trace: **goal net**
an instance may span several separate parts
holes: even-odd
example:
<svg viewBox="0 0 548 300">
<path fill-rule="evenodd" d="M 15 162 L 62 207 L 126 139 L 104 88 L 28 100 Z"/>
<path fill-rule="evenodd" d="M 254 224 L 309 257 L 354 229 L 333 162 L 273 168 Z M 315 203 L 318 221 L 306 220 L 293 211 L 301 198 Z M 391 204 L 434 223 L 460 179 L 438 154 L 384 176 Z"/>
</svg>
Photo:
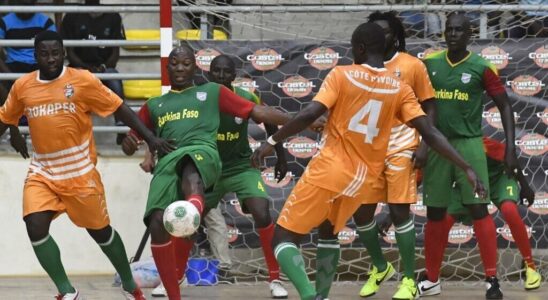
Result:
<svg viewBox="0 0 548 300">
<path fill-rule="evenodd" d="M 205 82 L 211 60 L 220 53 L 232 56 L 237 63 L 238 77 L 234 84 L 254 92 L 267 104 L 288 112 L 297 112 L 307 104 L 318 90 L 323 79 L 332 67 L 352 63 L 349 39 L 354 27 L 365 21 L 375 6 L 359 11 L 343 11 L 342 5 L 369 4 L 383 5 L 410 4 L 411 1 L 277 1 L 260 1 L 264 5 L 275 5 L 276 11 L 261 10 L 245 11 L 244 5 L 255 5 L 257 1 L 244 0 L 233 2 L 243 10 L 227 13 L 214 12 L 218 4 L 197 1 L 203 5 L 211 5 L 206 24 L 216 30 L 211 36 L 216 39 L 188 42 L 197 52 L 197 63 L 201 71 L 197 82 Z M 545 156 L 548 149 L 548 116 L 546 83 L 548 79 L 548 45 L 546 41 L 546 28 L 542 26 L 548 12 L 540 9 L 525 12 L 496 9 L 484 11 L 463 5 L 471 21 L 475 35 L 469 48 L 495 64 L 506 87 L 515 112 L 517 145 L 520 161 L 527 177 L 537 193 L 535 203 L 532 207 L 520 206 L 520 211 L 529 230 L 534 258 L 546 281 L 548 256 L 548 236 L 545 231 L 548 220 L 548 161 Z M 236 282 L 265 280 L 268 276 L 255 226 L 250 216 L 243 214 L 234 195 L 227 195 L 221 205 L 229 230 L 230 253 L 234 263 L 232 270 Z M 452 9 L 441 7 L 434 10 L 421 2 L 423 10 L 417 10 L 412 7 L 394 6 L 406 27 L 408 52 L 422 59 L 426 53 L 445 47 L 442 36 L 446 15 Z M 309 132 L 304 132 L 284 142 L 290 171 L 283 181 L 275 182 L 272 167 L 263 170 L 263 174 L 271 199 L 271 214 L 275 217 L 312 156 L 317 152 L 319 136 Z M 442 271 L 444 279 L 456 281 L 482 281 L 483 269 L 472 227 L 458 222 L 451 231 Z M 368 253 L 358 240 L 354 224 L 350 220 L 348 226 L 338 235 L 343 250 L 336 280 L 365 280 L 370 264 Z M 495 207 L 489 209 L 496 222 L 499 253 L 498 274 L 502 280 L 518 281 L 522 275 L 522 260 L 506 224 Z M 499 113 L 493 103 L 486 98 L 483 127 L 485 135 L 503 141 L 504 137 Z M 417 233 L 417 272 L 424 266 L 424 225 L 426 221 L 426 209 L 420 200 L 412 209 Z M 199 14 L 189 15 L 183 12 L 173 12 L 174 32 L 180 37 L 188 28 L 202 26 Z M 309 273 L 314 275 L 314 260 L 317 235 L 314 231 L 302 243 Z M 381 240 L 388 259 L 399 267 L 399 258 L 393 230 Z M 251 125 L 249 139 L 253 149 L 267 137 L 261 126 Z M 297 5 L 310 2 L 324 7 L 311 9 Z M 190 5 L 191 1 L 177 1 L 179 6 Z M 449 4 L 459 5 L 460 1 L 437 1 Z M 274 165 L 275 157 L 267 160 L 269 167 Z M 379 205 L 378 212 L 386 212 L 387 208 Z"/>
</svg>

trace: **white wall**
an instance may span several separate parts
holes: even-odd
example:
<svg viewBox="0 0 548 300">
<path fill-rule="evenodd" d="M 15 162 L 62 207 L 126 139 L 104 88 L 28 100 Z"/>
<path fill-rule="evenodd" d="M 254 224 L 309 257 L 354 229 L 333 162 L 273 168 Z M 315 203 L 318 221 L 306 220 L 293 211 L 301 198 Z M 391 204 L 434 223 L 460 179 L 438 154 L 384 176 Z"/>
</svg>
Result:
<svg viewBox="0 0 548 300">
<path fill-rule="evenodd" d="M 1 228 L 0 248 L 2 252 L 0 260 L 0 276 L 7 275 L 45 275 L 35 256 L 27 236 L 21 214 L 22 210 L 22 194 L 23 184 L 29 162 L 13 155 L 1 155 L 0 160 L 0 220 Z M 117 229 L 125 243 L 128 256 L 133 256 L 140 241 L 145 228 L 142 220 L 150 176 L 141 171 L 138 165 L 140 160 L 136 158 L 114 157 L 100 157 L 98 167 L 101 173 L 105 187 L 107 200 L 112 226 Z M 63 262 L 68 273 L 77 274 L 114 273 L 114 270 L 102 252 L 85 230 L 75 227 L 66 216 L 62 215 L 52 223 L 51 234 L 57 242 L 61 250 Z M 150 249 L 148 244 L 145 248 L 144 256 L 150 256 Z"/>
</svg>

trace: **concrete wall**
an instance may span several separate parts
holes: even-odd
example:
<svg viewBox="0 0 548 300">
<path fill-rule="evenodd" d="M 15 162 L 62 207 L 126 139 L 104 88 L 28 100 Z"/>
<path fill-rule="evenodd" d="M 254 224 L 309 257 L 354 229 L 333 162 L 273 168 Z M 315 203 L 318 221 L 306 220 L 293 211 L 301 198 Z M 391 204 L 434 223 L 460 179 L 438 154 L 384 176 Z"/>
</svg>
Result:
<svg viewBox="0 0 548 300">
<path fill-rule="evenodd" d="M 21 217 L 22 205 L 22 188 L 29 162 L 15 156 L 2 154 L 0 158 L 0 218 L 2 226 L 2 232 L 0 242 L 2 253 L 0 260 L 0 276 L 11 275 L 45 275 L 35 256 L 25 231 L 25 227 Z M 137 164 L 141 161 L 137 158 L 113 157 L 100 157 L 98 167 L 101 172 L 106 191 L 107 202 L 113 227 L 117 229 L 125 243 L 128 256 L 132 256 L 135 252 L 140 241 L 145 228 L 142 220 L 150 176 L 141 171 Z M 98 247 L 85 230 L 75 227 L 66 216 L 62 215 L 52 223 L 51 234 L 57 242 L 61 250 L 62 258 L 68 273 L 77 274 L 114 273 L 114 269 Z M 144 256 L 150 256 L 150 247 L 146 246 Z"/>
</svg>

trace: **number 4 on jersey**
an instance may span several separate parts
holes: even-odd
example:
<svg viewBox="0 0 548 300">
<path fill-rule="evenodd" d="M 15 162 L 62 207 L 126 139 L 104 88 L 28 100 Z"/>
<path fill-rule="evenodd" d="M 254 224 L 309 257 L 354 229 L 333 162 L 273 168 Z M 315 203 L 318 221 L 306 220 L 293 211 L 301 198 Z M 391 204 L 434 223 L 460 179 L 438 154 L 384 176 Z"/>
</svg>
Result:
<svg viewBox="0 0 548 300">
<path fill-rule="evenodd" d="M 366 136 L 364 142 L 371 144 L 373 140 L 379 133 L 379 129 L 377 126 L 382 106 L 382 102 L 377 100 L 369 100 L 351 119 L 349 123 L 348 129 L 351 131 L 363 134 Z M 369 113 L 369 117 L 366 125 L 362 124 L 361 122 Z"/>
</svg>

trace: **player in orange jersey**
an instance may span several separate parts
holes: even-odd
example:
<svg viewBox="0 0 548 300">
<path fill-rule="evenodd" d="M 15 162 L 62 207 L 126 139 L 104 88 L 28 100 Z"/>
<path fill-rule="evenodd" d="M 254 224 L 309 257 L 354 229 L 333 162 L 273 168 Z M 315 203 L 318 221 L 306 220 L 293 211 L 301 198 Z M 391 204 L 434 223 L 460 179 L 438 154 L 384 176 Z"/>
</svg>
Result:
<svg viewBox="0 0 548 300">
<path fill-rule="evenodd" d="M 38 260 L 55 284 L 59 292 L 57 299 L 69 300 L 74 299 L 81 299 L 79 292 L 74 288 L 68 279 L 61 261 L 59 248 L 49 233 L 50 224 L 54 218 L 65 212 L 76 226 L 85 228 L 109 259 L 122 278 L 122 288 L 126 299 L 145 299 L 141 291 L 134 282 L 122 240 L 116 231 L 111 227 L 106 205 L 103 185 L 99 173 L 95 167 L 97 159 L 92 129 L 91 112 L 105 117 L 113 113 L 124 122 L 144 136 L 150 148 L 163 152 L 171 152 L 172 146 L 167 142 L 158 138 L 140 122 L 135 113 L 123 103 L 121 99 L 106 87 L 90 72 L 62 66 L 65 54 L 61 37 L 56 32 L 44 31 L 36 36 L 34 43 L 35 55 L 39 69 L 22 77 L 15 82 L 5 103 L 0 109 L 0 135 L 5 131 L 8 125 L 17 125 L 19 118 L 24 114 L 27 118 L 35 152 L 32 158 L 23 193 L 23 218 L 26 224 L 27 232 Z"/>
<path fill-rule="evenodd" d="M 383 202 L 388 204 L 390 216 L 395 226 L 396 238 L 402 263 L 402 267 L 404 276 L 401 284 L 392 299 L 408 299 L 412 297 L 415 287 L 415 229 L 413 220 L 410 216 L 410 204 L 416 203 L 416 176 L 413 161 L 416 151 L 424 154 L 427 149 L 424 144 L 419 148 L 419 136 L 417 131 L 400 122 L 396 121 L 392 126 L 385 166 L 377 181 L 362 196 L 362 204 L 353 216 L 359 235 L 359 239 L 366 248 L 372 260 L 373 268 L 369 273 L 369 278 L 360 291 L 360 296 L 367 297 L 374 295 L 378 290 L 381 283 L 391 278 L 396 272 L 393 266 L 384 257 L 379 241 L 379 230 L 374 218 L 375 211 L 379 202 Z M 428 117 L 433 125 L 435 120 L 435 102 L 429 100 L 434 100 L 435 94 L 425 66 L 419 59 L 406 53 L 405 30 L 403 25 L 393 12 L 375 12 L 369 16 L 369 22 L 374 22 L 383 28 L 386 40 L 385 51 L 385 66 L 391 74 L 399 78 L 412 88 Z M 415 162 L 419 164 L 424 164 L 423 160 Z M 331 281 L 324 288 L 329 289 Z"/>
<path fill-rule="evenodd" d="M 330 231 L 320 230 L 320 241 L 336 239 L 336 235 L 361 204 L 361 196 L 382 173 L 392 126 L 396 120 L 417 128 L 427 143 L 463 169 L 479 194 L 484 196 L 485 190 L 475 173 L 443 136 L 426 118 L 411 88 L 385 70 L 383 62 L 385 38 L 381 27 L 374 23 L 365 23 L 358 26 L 351 38 L 354 65 L 336 67 L 328 74 L 313 101 L 256 150 L 252 158 L 254 165 L 259 166 L 263 158 L 273 151 L 274 145 L 304 129 L 316 119 L 329 110 L 329 115 L 322 139 L 320 153 L 310 161 L 305 172 L 288 198 L 279 216 L 273 242 L 276 257 L 283 271 L 296 287 L 302 300 L 324 299 L 310 283 L 304 268 L 304 261 L 297 247 L 301 238 L 326 220 L 334 229 Z M 317 256 L 317 265 L 325 263 Z M 333 244 L 329 247 L 339 247 Z"/>
</svg>

